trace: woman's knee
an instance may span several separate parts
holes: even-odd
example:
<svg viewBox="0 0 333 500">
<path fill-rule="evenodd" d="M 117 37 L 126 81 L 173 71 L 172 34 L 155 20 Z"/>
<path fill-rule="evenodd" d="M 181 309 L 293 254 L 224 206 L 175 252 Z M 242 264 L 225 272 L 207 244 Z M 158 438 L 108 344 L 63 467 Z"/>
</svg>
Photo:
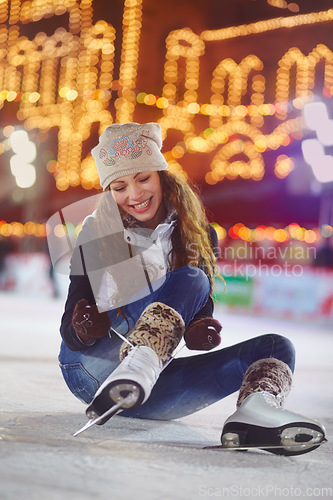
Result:
<svg viewBox="0 0 333 500">
<path fill-rule="evenodd" d="M 64 379 L 67 386 L 74 396 L 75 396 L 81 401 L 85 403 L 90 403 L 92 399 L 100 384 L 85 368 L 80 362 L 76 363 L 72 363 L 64 364 L 60 363 L 60 368 Z"/>
<path fill-rule="evenodd" d="M 284 362 L 290 367 L 292 371 L 294 371 L 295 363 L 295 348 L 291 340 L 284 336 L 279 334 L 274 333 L 270 333 L 265 335 L 270 341 L 272 345 L 271 350 L 272 353 L 271 356 Z"/>
<path fill-rule="evenodd" d="M 197 267 L 191 266 L 185 266 L 178 269 L 174 272 L 181 276 L 181 282 L 178 284 L 181 285 L 185 288 L 187 293 L 191 293 L 191 292 L 195 294 L 199 292 L 208 296 L 210 292 L 211 286 L 208 277 L 203 270 Z"/>
</svg>

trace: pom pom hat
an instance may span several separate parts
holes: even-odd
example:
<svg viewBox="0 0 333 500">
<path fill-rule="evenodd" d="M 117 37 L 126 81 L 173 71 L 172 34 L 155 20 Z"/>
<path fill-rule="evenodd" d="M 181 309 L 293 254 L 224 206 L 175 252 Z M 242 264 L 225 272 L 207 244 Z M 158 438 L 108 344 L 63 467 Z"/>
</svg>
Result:
<svg viewBox="0 0 333 500">
<path fill-rule="evenodd" d="M 144 171 L 153 171 L 168 170 L 168 165 L 164 157 L 161 152 L 162 142 L 161 129 L 159 124 L 155 123 L 140 124 L 136 123 L 127 123 L 123 124 L 113 124 L 107 128 L 100 137 L 98 145 L 92 149 L 92 155 L 95 161 L 101 185 L 104 191 L 111 182 L 120 177 L 130 174 L 135 174 Z"/>
</svg>

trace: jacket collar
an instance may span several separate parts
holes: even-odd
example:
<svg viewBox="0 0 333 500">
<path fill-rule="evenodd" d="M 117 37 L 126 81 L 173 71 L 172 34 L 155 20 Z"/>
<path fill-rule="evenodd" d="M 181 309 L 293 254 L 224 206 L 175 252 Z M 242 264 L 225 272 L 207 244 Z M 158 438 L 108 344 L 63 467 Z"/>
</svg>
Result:
<svg viewBox="0 0 333 500">
<path fill-rule="evenodd" d="M 176 210 L 171 210 L 168 214 L 165 220 L 156 227 L 153 231 L 144 226 L 143 224 L 130 215 L 126 216 L 126 224 L 124 221 L 124 237 L 127 242 L 132 245 L 145 247 L 149 247 L 159 239 L 162 238 L 168 238 L 172 232 L 176 223 L 178 216 Z"/>
<path fill-rule="evenodd" d="M 123 224 L 125 229 L 130 228 L 145 228 L 147 233 L 147 229 L 144 223 L 139 221 L 133 216 L 125 212 L 121 213 Z M 169 209 L 168 212 L 166 219 L 161 223 L 157 226 L 153 232 L 155 232 L 159 226 L 166 224 L 169 224 L 176 221 L 178 217 L 177 211 L 174 209 Z"/>
</svg>

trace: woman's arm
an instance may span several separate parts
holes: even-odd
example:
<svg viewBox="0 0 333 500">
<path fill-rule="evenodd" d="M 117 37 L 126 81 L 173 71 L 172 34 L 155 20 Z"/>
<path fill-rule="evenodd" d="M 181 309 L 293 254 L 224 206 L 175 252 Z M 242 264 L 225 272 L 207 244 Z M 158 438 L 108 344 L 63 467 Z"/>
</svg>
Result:
<svg viewBox="0 0 333 500">
<path fill-rule="evenodd" d="M 82 341 L 75 331 L 72 324 L 73 311 L 77 302 L 82 299 L 86 299 L 90 305 L 95 304 L 95 301 L 88 277 L 83 275 L 84 276 L 71 276 L 70 284 L 64 312 L 61 320 L 60 333 L 63 340 L 69 349 L 74 351 L 83 349 L 88 345 Z"/>
<path fill-rule="evenodd" d="M 214 306 L 212 296 L 210 295 L 205 305 L 197 313 L 189 324 L 184 335 L 185 342 L 187 347 L 192 350 L 209 350 L 216 347 L 220 344 L 221 340 L 220 332 L 222 328 L 221 324 L 215 319 L 213 317 Z M 218 238 L 215 229 L 211 226 L 209 226 L 210 230 L 210 239 L 215 257 L 218 257 Z"/>
<path fill-rule="evenodd" d="M 201 310 L 197 312 L 197 313 L 192 320 L 190 324 L 200 319 L 213 316 L 214 309 L 214 305 L 212 297 L 210 295 L 206 303 Z M 215 256 L 217 258 L 219 254 L 218 243 L 218 239 L 217 234 L 213 226 L 209 225 L 211 245 Z"/>
<path fill-rule="evenodd" d="M 85 222 L 79 235 L 71 258 L 70 279 L 70 283 L 64 312 L 61 320 L 60 333 L 65 344 L 72 350 L 81 350 L 88 345 L 79 338 L 72 325 L 72 319 L 75 306 L 79 300 L 86 299 L 89 305 L 95 304 L 95 300 L 88 276 L 84 259 L 84 253 L 82 249 L 85 247 L 85 242 L 93 241 L 94 231 L 92 217 L 88 217 Z M 92 253 L 91 247 L 89 252 Z"/>
</svg>

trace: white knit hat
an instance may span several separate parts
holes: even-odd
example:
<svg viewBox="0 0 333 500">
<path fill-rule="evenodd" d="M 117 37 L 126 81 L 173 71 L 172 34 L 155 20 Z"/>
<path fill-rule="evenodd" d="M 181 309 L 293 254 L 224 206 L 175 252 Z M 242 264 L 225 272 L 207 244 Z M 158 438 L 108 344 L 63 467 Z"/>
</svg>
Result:
<svg viewBox="0 0 333 500">
<path fill-rule="evenodd" d="M 98 144 L 91 152 L 96 164 L 101 186 L 105 190 L 110 183 L 116 179 L 125 175 L 138 173 L 144 171 L 153 171 L 168 170 L 168 165 L 164 157 L 161 152 L 162 143 L 161 128 L 159 124 L 155 123 L 140 124 L 136 123 L 126 123 L 124 124 L 113 124 L 106 129 L 100 137 Z"/>
</svg>

